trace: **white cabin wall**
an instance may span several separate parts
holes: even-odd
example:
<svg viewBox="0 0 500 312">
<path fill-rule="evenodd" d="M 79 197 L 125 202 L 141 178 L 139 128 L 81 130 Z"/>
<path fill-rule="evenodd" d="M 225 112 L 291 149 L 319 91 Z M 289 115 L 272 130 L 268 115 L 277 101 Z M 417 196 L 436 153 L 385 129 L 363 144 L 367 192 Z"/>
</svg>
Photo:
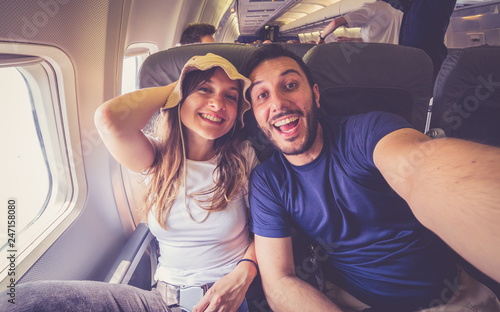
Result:
<svg viewBox="0 0 500 312">
<path fill-rule="evenodd" d="M 221 31 L 221 38 L 220 42 L 233 43 L 235 39 L 236 41 L 240 35 L 238 24 L 237 16 L 235 13 L 231 14 L 226 23 Z"/>
<path fill-rule="evenodd" d="M 219 0 L 221 1 L 213 0 L 207 0 L 203 11 L 200 17 L 200 22 L 204 22 L 209 23 L 213 25 L 218 28 L 220 20 L 226 12 L 230 5 L 232 4 L 233 0 Z"/>
<path fill-rule="evenodd" d="M 123 12 L 127 11 L 129 1 L 112 0 L 108 1 L 97 0 L 75 1 L 44 1 L 52 6 L 42 6 L 40 2 L 24 0 L 2 0 L 2 17 L 0 23 L 0 41 L 36 44 L 54 47 L 64 52 L 71 61 L 75 74 L 78 123 L 67 125 L 70 130 L 79 132 L 82 142 L 71 142 L 82 145 L 85 180 L 87 184 L 87 194 L 83 196 L 85 203 L 79 216 L 43 255 L 24 277 L 23 281 L 46 279 L 91 279 L 101 277 L 107 270 L 106 264 L 115 256 L 125 238 L 124 229 L 117 210 L 112 188 L 110 171 L 107 165 L 110 156 L 99 137 L 94 125 L 94 112 L 99 105 L 112 96 L 118 85 L 117 77 L 119 58 L 122 54 L 124 45 L 122 24 Z"/>
<path fill-rule="evenodd" d="M 225 43 L 233 43 L 240 35 L 239 27 L 238 23 L 238 19 L 235 6 L 237 5 L 234 0 L 232 1 L 228 1 L 228 6 L 223 13 L 220 18 L 218 24 L 217 31 L 215 35 L 216 42 Z"/>
<path fill-rule="evenodd" d="M 181 10 L 178 15 L 174 16 L 170 16 L 172 20 L 176 20 L 176 28 L 173 40 L 168 48 L 172 47 L 179 43 L 181 38 L 182 33 L 187 26 L 191 23 L 200 23 L 204 22 L 206 23 L 210 23 L 210 21 L 204 20 L 203 21 L 202 16 L 207 0 L 198 1 L 196 0 L 183 0 Z"/>
<path fill-rule="evenodd" d="M 125 48 L 131 44 L 141 42 L 147 42 L 156 44 L 160 50 L 167 49 L 175 45 L 179 40 L 183 29 L 179 26 L 181 19 L 191 20 L 195 18 L 187 15 L 180 15 L 183 11 L 183 5 L 184 1 L 168 0 L 149 0 L 145 2 L 142 0 L 131 0 L 130 15 L 125 35 Z"/>
<path fill-rule="evenodd" d="M 175 0 L 149 0 L 146 2 L 143 0 L 131 0 L 130 16 L 125 36 L 125 47 L 131 44 L 141 42 L 148 42 L 156 44 L 161 51 L 173 47 L 179 43 L 183 30 L 191 23 L 209 23 L 213 25 L 217 28 L 222 17 L 233 1 L 233 0 L 218 1 L 216 0 L 185 0 L 181 1 Z"/>
</svg>

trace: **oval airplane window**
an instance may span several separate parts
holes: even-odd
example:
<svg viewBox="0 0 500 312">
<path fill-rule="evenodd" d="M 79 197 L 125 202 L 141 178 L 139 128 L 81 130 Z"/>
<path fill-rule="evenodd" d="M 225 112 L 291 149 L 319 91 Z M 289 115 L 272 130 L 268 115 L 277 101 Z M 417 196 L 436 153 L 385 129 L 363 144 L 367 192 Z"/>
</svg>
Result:
<svg viewBox="0 0 500 312">
<path fill-rule="evenodd" d="M 74 74 L 70 61 L 63 52 L 52 47 L 18 44 L 14 45 L 0 44 L 0 51 L 8 51 L 0 54 L 0 136 L 2 144 L 1 169 L 3 179 L 0 183 L 0 199 L 8 213 L 0 214 L 0 287 L 13 278 L 18 281 L 24 274 L 52 244 L 79 214 L 85 200 L 86 188 L 83 171 L 82 152 L 78 127 L 74 86 Z M 12 54 L 22 50 L 26 50 L 26 54 Z"/>
<path fill-rule="evenodd" d="M 129 93 L 138 89 L 138 76 L 140 68 L 145 59 L 150 55 L 158 51 L 157 45 L 150 43 L 134 43 L 127 48 L 124 54 L 124 57 L 122 71 L 122 83 L 121 94 Z"/>
<path fill-rule="evenodd" d="M 37 114 L 31 95 L 31 91 L 25 79 L 16 67 L 0 68 L 0 92 L 3 104 L 0 108 L 0 133 L 2 144 L 4 148 L 2 155 L 2 165 L 6 167 L 2 171 L 2 175 L 7 178 L 2 180 L 1 190 L 10 200 L 14 200 L 21 209 L 17 209 L 15 218 L 16 234 L 20 234 L 42 214 L 50 197 L 51 182 L 52 178 L 48 166 L 48 162 Z M 0 242 L 7 242 L 7 238 L 1 237 Z M 0 246 L 0 250 L 7 248 L 6 244 Z M 7 235 L 9 232 L 2 232 L 2 236 Z M 2 225 L 7 223 L 2 221 Z"/>
</svg>

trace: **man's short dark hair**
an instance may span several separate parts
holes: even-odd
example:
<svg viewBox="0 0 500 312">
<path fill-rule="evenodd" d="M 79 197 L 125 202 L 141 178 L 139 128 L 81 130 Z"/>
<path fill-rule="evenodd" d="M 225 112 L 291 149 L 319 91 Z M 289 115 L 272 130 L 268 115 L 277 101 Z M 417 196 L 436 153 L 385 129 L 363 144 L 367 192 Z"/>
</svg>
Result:
<svg viewBox="0 0 500 312">
<path fill-rule="evenodd" d="M 268 44 L 261 47 L 252 54 L 247 64 L 245 73 L 248 78 L 252 71 L 259 65 L 263 62 L 269 60 L 275 59 L 281 57 L 288 57 L 292 59 L 297 62 L 301 69 L 304 73 L 312 89 L 315 83 L 311 71 L 301 58 L 291 51 L 286 49 L 282 45 L 278 44 Z M 247 96 L 248 100 L 251 98 Z"/>
<path fill-rule="evenodd" d="M 202 37 L 207 36 L 213 36 L 216 31 L 215 26 L 207 23 L 197 23 L 195 24 L 189 24 L 182 34 L 180 42 L 182 44 L 201 43 Z"/>
</svg>

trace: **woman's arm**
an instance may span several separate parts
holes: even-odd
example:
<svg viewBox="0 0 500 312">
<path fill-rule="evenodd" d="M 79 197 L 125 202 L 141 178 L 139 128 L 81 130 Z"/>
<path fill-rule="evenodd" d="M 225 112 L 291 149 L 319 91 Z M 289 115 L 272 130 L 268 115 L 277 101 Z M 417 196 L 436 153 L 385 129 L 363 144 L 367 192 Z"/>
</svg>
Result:
<svg viewBox="0 0 500 312">
<path fill-rule="evenodd" d="M 243 301 L 247 291 L 251 283 L 257 274 L 257 268 L 251 261 L 241 261 L 232 272 L 224 276 L 211 287 L 197 305 L 193 307 L 193 312 L 211 311 L 226 312 L 231 312 L 236 311 Z M 255 252 L 255 247 L 253 240 L 247 249 L 243 259 L 249 259 L 257 263 Z"/>
<path fill-rule="evenodd" d="M 164 104 L 177 83 L 175 82 L 167 86 L 161 87 L 143 89 L 116 97 L 99 106 L 94 117 L 97 129 L 104 143 L 114 158 L 120 163 L 129 169 L 136 172 L 141 172 L 151 166 L 154 160 L 154 148 L 152 144 L 141 130 L 146 126 L 151 118 Z"/>
</svg>

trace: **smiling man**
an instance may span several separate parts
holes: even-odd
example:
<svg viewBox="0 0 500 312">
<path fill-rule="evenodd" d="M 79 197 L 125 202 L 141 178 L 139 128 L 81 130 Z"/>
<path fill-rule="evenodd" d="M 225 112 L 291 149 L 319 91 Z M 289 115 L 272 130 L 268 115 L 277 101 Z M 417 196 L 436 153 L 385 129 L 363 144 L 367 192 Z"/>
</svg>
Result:
<svg viewBox="0 0 500 312">
<path fill-rule="evenodd" d="M 261 120 L 260 127 L 277 148 L 285 155 L 297 161 L 305 155 L 322 148 L 321 138 L 317 134 L 318 127 L 317 114 L 319 93 L 317 85 L 299 84 L 297 80 L 304 74 L 294 60 L 286 57 L 280 57 L 274 60 L 267 61 L 259 65 L 255 71 L 252 94 L 258 94 L 252 103 L 257 120 Z M 278 110 L 276 114 L 272 114 L 272 110 L 278 105 L 280 105 L 279 101 L 270 101 L 269 96 L 275 96 L 267 92 L 270 83 L 281 86 L 277 90 L 282 100 L 294 101 L 299 104 L 295 106 L 285 106 L 282 110 Z M 268 81 L 267 77 L 274 77 L 275 81 Z"/>
<path fill-rule="evenodd" d="M 455 266 L 450 250 L 437 234 L 465 257 L 498 280 L 499 256 L 495 248 L 500 242 L 494 226 L 500 221 L 500 202 L 495 190 L 500 187 L 500 149 L 453 139 L 431 140 L 411 127 L 405 120 L 388 113 L 376 112 L 349 117 L 319 116 L 319 91 L 307 67 L 299 57 L 277 45 L 268 45 L 256 51 L 249 62 L 247 72 L 253 84 L 247 95 L 259 126 L 279 151 L 255 169 L 252 177 L 250 195 L 252 230 L 255 234 L 256 250 L 266 296 L 274 311 L 399 311 L 439 311 L 446 302 L 451 310 L 466 311 L 469 303 L 477 311 L 496 311 L 500 309 L 498 301 L 490 291 Z M 296 225 L 326 251 L 325 272 L 329 290 L 328 297 L 295 276 L 291 240 L 291 227 Z M 464 291 L 460 288 L 465 281 L 469 281 Z"/>
</svg>

